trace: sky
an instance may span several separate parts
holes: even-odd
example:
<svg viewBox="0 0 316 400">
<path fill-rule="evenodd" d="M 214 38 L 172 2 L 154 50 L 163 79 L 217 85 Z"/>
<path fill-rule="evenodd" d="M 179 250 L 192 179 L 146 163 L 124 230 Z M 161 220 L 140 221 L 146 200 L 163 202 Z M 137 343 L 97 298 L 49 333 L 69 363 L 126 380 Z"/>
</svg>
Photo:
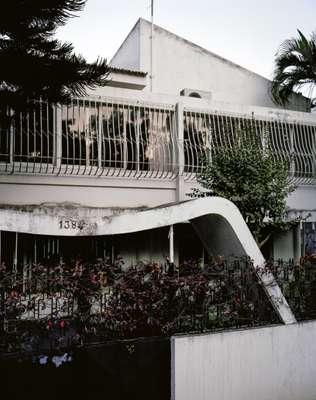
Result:
<svg viewBox="0 0 316 400">
<path fill-rule="evenodd" d="M 285 40 L 296 36 L 298 28 L 307 36 L 316 29 L 316 0 L 217 0 L 154 0 L 154 23 L 223 57 L 268 78 L 272 77 L 274 65 L 274 58 L 280 44 Z M 116 51 L 140 16 L 150 21 L 150 0 L 88 0 L 84 9 L 74 18 L 70 19 L 64 27 L 59 28 L 56 35 L 60 40 L 73 42 L 76 52 L 82 54 L 89 61 L 93 61 L 99 56 L 111 60 Z"/>
</svg>

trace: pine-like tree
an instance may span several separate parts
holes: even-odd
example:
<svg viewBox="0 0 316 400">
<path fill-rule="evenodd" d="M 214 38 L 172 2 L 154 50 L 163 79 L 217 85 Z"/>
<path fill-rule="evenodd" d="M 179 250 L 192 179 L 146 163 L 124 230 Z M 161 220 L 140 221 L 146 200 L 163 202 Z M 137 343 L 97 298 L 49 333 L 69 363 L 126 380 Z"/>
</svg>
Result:
<svg viewBox="0 0 316 400">
<path fill-rule="evenodd" d="M 72 43 L 63 43 L 54 38 L 55 31 L 77 12 L 83 9 L 86 0 L 10 0 L 2 9 L 0 15 L 0 108 L 3 117 L 4 110 L 9 108 L 18 111 L 32 108 L 41 99 L 54 104 L 68 102 L 73 95 L 85 95 L 87 88 L 105 85 L 109 69 L 105 59 L 99 59 L 93 63 L 88 63 L 82 56 L 74 54 Z"/>
</svg>

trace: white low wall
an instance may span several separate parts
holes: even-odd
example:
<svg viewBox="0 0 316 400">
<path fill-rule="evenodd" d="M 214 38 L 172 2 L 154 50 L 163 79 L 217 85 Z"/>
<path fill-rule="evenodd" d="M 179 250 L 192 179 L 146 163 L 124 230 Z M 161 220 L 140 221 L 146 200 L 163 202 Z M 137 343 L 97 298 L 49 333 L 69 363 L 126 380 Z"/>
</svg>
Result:
<svg viewBox="0 0 316 400">
<path fill-rule="evenodd" d="M 173 337 L 172 342 L 172 400 L 316 400 L 316 321 L 296 324 L 211 334 Z"/>
</svg>

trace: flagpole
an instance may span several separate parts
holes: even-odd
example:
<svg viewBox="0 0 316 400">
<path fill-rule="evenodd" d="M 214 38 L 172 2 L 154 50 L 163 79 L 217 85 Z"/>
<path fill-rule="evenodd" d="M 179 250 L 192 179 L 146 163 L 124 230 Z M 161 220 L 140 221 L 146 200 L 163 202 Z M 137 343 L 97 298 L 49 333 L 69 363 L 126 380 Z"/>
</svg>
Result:
<svg viewBox="0 0 316 400">
<path fill-rule="evenodd" d="M 150 75 L 150 87 L 151 93 L 153 90 L 153 42 L 154 24 L 154 0 L 151 0 L 151 49 L 150 60 L 151 67 L 150 65 L 151 70 Z"/>
</svg>

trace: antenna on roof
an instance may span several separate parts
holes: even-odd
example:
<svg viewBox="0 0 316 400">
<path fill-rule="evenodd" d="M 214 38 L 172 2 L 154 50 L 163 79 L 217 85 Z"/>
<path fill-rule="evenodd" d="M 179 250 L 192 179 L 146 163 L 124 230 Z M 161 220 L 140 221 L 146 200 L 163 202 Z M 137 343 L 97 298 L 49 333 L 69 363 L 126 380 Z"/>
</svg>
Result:
<svg viewBox="0 0 316 400">
<path fill-rule="evenodd" d="M 154 0 L 151 0 L 151 44 L 150 63 L 150 87 L 151 93 L 153 90 L 153 43 L 154 25 Z"/>
</svg>

